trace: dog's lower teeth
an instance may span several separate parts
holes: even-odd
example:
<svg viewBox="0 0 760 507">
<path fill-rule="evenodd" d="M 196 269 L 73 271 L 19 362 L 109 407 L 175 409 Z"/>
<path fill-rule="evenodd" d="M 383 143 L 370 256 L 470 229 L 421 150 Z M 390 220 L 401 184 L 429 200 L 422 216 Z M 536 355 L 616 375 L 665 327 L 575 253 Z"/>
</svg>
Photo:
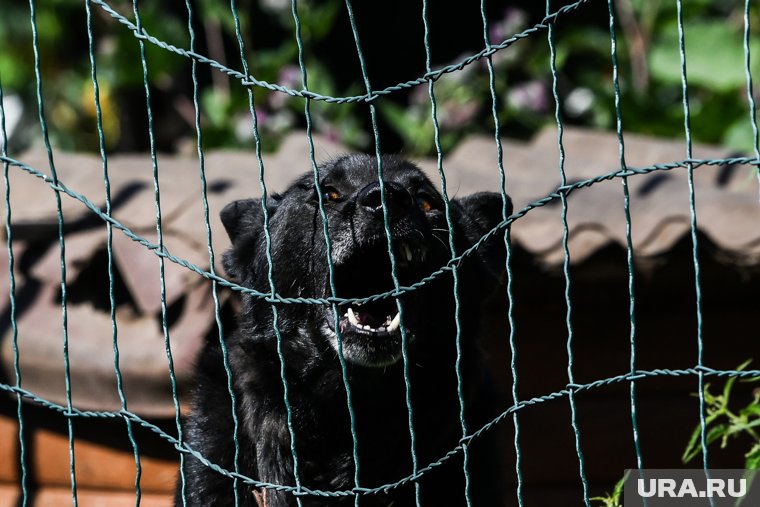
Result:
<svg viewBox="0 0 760 507">
<path fill-rule="evenodd" d="M 376 328 L 369 325 L 365 325 L 360 322 L 359 317 L 350 306 L 344 316 L 354 328 L 375 333 L 392 333 L 399 329 L 400 321 L 400 314 L 396 313 L 395 317 L 386 316 L 385 322 L 380 325 Z"/>
</svg>

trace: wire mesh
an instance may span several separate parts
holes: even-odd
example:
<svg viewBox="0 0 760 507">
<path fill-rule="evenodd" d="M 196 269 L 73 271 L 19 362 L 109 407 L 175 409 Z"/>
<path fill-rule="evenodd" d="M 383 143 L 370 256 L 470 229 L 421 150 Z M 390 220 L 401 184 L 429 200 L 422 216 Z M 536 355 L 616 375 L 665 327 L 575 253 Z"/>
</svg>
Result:
<svg viewBox="0 0 760 507">
<path fill-rule="evenodd" d="M 230 480 L 236 506 L 241 484 L 294 494 L 300 506 L 302 497 L 353 497 L 357 506 L 363 496 L 389 491 L 414 483 L 416 504 L 420 504 L 419 478 L 461 454 L 463 458 L 464 498 L 471 505 L 468 449 L 470 443 L 509 417 L 514 428 L 516 495 L 519 506 L 523 505 L 519 411 L 552 400 L 567 398 L 571 411 L 570 425 L 574 436 L 584 503 L 590 505 L 581 434 L 577 418 L 576 394 L 618 383 L 629 383 L 632 436 L 638 469 L 644 466 L 637 421 L 636 382 L 645 378 L 696 376 L 700 395 L 700 419 L 704 469 L 708 467 L 703 389 L 706 377 L 757 377 L 760 370 L 716 370 L 705 366 L 696 206 L 693 173 L 699 166 L 759 165 L 760 151 L 750 60 L 750 2 L 746 0 L 744 14 L 744 56 L 750 119 L 753 133 L 755 156 L 705 160 L 693 158 L 682 1 L 676 0 L 677 6 L 686 157 L 679 161 L 636 168 L 626 164 L 613 0 L 608 0 L 612 74 L 619 153 L 619 169 L 569 184 L 564 169 L 563 125 L 558 87 L 554 25 L 591 0 L 579 0 L 552 11 L 548 0 L 543 21 L 493 45 L 490 40 L 484 0 L 480 1 L 484 48 L 455 64 L 436 69 L 432 65 L 427 0 L 422 3 L 426 73 L 420 77 L 375 91 L 370 83 L 351 1 L 345 1 L 366 93 L 341 98 L 310 91 L 297 2 L 292 0 L 291 6 L 303 88 L 289 88 L 260 80 L 250 73 L 235 0 L 229 2 L 241 59 L 241 72 L 196 52 L 192 0 L 186 0 L 189 45 L 186 50 L 151 36 L 142 25 L 137 0 L 132 1 L 134 22 L 103 0 L 85 0 L 90 63 L 105 194 L 105 210 L 58 179 L 45 116 L 34 0 L 29 1 L 39 123 L 49 163 L 50 175 L 8 155 L 2 80 L 0 84 L 0 120 L 5 183 L 6 237 L 9 259 L 10 311 L 15 380 L 14 384 L 0 384 L 0 390 L 16 395 L 20 452 L 22 505 L 27 505 L 28 498 L 23 399 L 64 415 L 67 421 L 72 502 L 78 504 L 74 443 L 74 421 L 82 418 L 123 419 L 135 460 L 135 503 L 141 503 L 141 459 L 133 430 L 137 425 L 157 434 L 176 448 L 182 461 L 189 455 Z M 412 473 L 394 482 L 371 488 L 360 486 L 359 440 L 356 432 L 350 384 L 342 349 L 339 324 L 335 326 L 353 444 L 354 488 L 328 491 L 310 488 L 300 482 L 298 437 L 293 424 L 277 305 L 330 305 L 336 324 L 339 320 L 338 305 L 394 298 L 403 322 L 401 296 L 449 274 L 453 279 L 457 354 L 455 365 L 461 437 L 458 445 L 432 463 L 418 463 L 406 335 L 402 324 L 403 365 Z M 265 173 L 254 96 L 257 87 L 303 99 L 314 184 L 319 189 L 319 166 L 315 160 L 310 103 L 314 100 L 335 104 L 366 103 L 371 117 L 385 231 L 394 289 L 362 298 L 341 298 L 336 290 L 327 215 L 321 193 L 317 192 L 330 277 L 330 297 L 282 297 L 274 283 Z M 646 370 L 636 369 L 636 298 L 634 290 L 634 252 L 628 178 L 670 170 L 687 170 L 697 317 L 697 356 L 694 368 Z M 261 292 L 224 279 L 215 272 L 205 170 L 197 69 L 199 63 L 226 74 L 247 89 L 262 197 L 269 292 Z M 625 217 L 630 329 L 630 372 L 584 384 L 576 383 L 573 370 L 573 332 L 568 215 L 568 197 L 574 192 L 613 179 L 621 179 Z M 402 286 L 398 278 L 385 191 L 375 102 L 389 94 L 427 83 L 434 132 L 437 162 L 448 227 L 451 258 L 435 272 L 407 286 Z M 19 365 L 12 218 L 9 175 L 11 168 L 42 180 L 53 192 L 57 209 L 61 280 L 62 341 L 66 389 L 65 406 L 42 398 L 22 387 L 22 373 Z M 236 399 L 220 313 L 218 287 L 225 287 L 271 304 L 294 470 L 295 485 L 267 483 L 240 472 Z M 567 388 L 546 395 L 520 400 L 518 392 L 511 240 L 508 227 L 532 210 L 560 200 L 562 209 L 566 318 Z M 151 147 L 157 239 L 155 244 L 112 217 L 110 186 L 92 28 L 92 7 L 99 8 L 133 34 L 139 47 Z M 235 451 L 232 470 L 221 467 L 184 443 L 167 317 L 164 266 L 168 260 L 211 282 L 215 317 L 231 401 L 234 432 L 230 435 Z M 480 60 L 486 60 L 494 124 L 495 148 L 503 207 L 501 221 L 464 252 L 455 251 L 434 84 L 444 75 L 459 71 Z M 83 411 L 72 405 L 68 349 L 65 244 L 61 195 L 77 200 L 106 225 L 114 374 L 121 406 L 119 411 Z M 492 56 L 517 42 L 546 30 L 555 110 L 560 187 L 507 217 L 504 151 L 502 144 Z M 153 116 L 145 48 L 146 42 L 191 60 L 199 178 L 210 266 L 207 270 L 169 253 L 163 242 L 158 156 L 153 136 Z M 175 412 L 176 437 L 129 410 L 119 363 L 118 328 L 115 309 L 112 241 L 114 229 L 153 253 L 158 257 L 162 324 Z M 462 260 L 473 255 L 484 243 L 500 235 L 506 247 L 506 260 L 512 405 L 474 432 L 466 423 L 461 371 L 461 326 L 457 268 Z M 181 499 L 186 502 L 184 466 L 180 465 Z"/>
</svg>

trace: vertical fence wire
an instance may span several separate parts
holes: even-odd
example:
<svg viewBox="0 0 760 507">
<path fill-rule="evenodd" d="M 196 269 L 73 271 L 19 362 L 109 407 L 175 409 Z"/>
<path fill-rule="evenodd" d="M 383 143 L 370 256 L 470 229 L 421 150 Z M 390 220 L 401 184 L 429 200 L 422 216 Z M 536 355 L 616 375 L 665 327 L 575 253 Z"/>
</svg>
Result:
<svg viewBox="0 0 760 507">
<path fill-rule="evenodd" d="M 155 209 L 157 241 L 159 251 L 164 252 L 162 218 L 160 198 L 159 170 L 156 147 L 149 81 L 149 72 L 144 41 L 138 38 L 147 116 L 147 128 L 149 137 Z M 178 446 L 183 444 L 183 432 L 180 417 L 181 411 L 169 331 L 168 326 L 166 296 L 165 265 L 164 257 L 159 255 L 159 267 L 161 314 L 161 323 L 167 359 L 177 434 Z M 180 468 L 181 498 L 183 506 L 187 504 L 186 478 L 184 471 L 185 454 L 180 452 Z M 138 31 L 142 31 L 142 22 L 139 11 L 138 0 L 132 0 L 132 6 L 136 24 Z"/>
<path fill-rule="evenodd" d="M 29 0 L 35 67 L 38 116 L 51 173 L 52 185 L 56 201 L 61 270 L 61 308 L 66 407 L 64 412 L 68 424 L 69 467 L 73 505 L 78 505 L 74 443 L 67 311 L 66 253 L 64 240 L 64 218 L 58 180 L 43 104 L 41 68 L 34 0 Z M 141 500 L 141 456 L 127 415 L 127 401 L 119 364 L 109 176 L 95 58 L 90 0 L 85 0 L 91 71 L 105 192 L 105 217 L 107 218 L 109 300 L 115 370 L 122 414 L 135 458 L 135 477 L 136 506 Z M 704 469 L 709 469 L 705 418 L 703 314 L 682 0 L 677 5 L 685 138 L 686 141 L 692 256 L 695 276 L 698 358 L 696 372 L 699 380 L 700 434 Z M 418 472 L 405 327 L 387 202 L 375 104 L 369 100 L 388 253 L 400 319 L 413 477 Z M 575 401 L 574 363 L 567 192 L 561 190 L 567 342 L 568 397 L 585 505 L 590 505 Z M 164 254 L 159 175 L 153 123 L 148 66 L 143 38 L 139 39 L 152 163 L 158 252 Z M 13 238 L 11 229 L 9 162 L 4 161 L 6 228 L 10 278 L 10 321 L 17 389 L 21 387 L 18 335 L 16 320 Z M 635 323 L 634 261 L 628 175 L 623 175 L 630 319 L 630 375 L 636 372 L 636 322 Z M 272 302 L 273 329 L 277 339 L 277 352 L 293 460 L 296 500 L 301 505 L 301 486 L 292 410 L 289 398 L 283 344 L 278 322 L 278 309 Z M 193 99 L 206 237 L 212 277 L 215 275 L 195 58 L 192 61 Z M 267 251 L 268 279 L 272 298 L 277 294 L 273 278 L 272 248 L 263 161 L 252 87 L 247 87 L 262 192 L 262 206 Z M 567 187 L 564 144 L 553 23 L 547 25 L 554 102 L 561 188 Z M 167 319 L 164 255 L 158 255 L 161 287 L 161 317 L 173 397 L 179 446 L 183 441 L 180 408 Z M 238 426 L 231 372 L 224 340 L 216 281 L 212 280 L 215 316 L 231 398 L 235 434 L 233 435 L 235 454 L 233 484 L 236 505 L 240 502 L 238 496 L 239 457 Z M 616 125 L 621 170 L 627 171 L 620 98 L 614 5 L 608 0 Z M 358 506 L 360 472 L 355 417 L 345 358 L 343 356 L 337 303 L 331 303 L 353 439 L 355 503 Z M 445 174 L 433 79 L 427 82 L 452 260 L 457 257 Z M 456 325 L 456 367 L 459 418 L 463 437 L 467 436 L 461 362 L 462 362 L 459 278 L 456 263 L 452 264 Z M 744 58 L 756 166 L 760 157 L 755 101 L 750 63 L 750 0 L 744 0 Z M 501 142 L 493 62 L 487 57 L 504 219 L 508 218 L 503 149 Z M 513 403 L 518 404 L 510 242 L 509 229 L 505 230 Z M 22 502 L 26 506 L 28 494 L 21 393 L 17 394 L 17 418 L 19 423 Z M 345 1 L 368 99 L 374 98 L 350 0 Z M 333 299 L 337 298 L 326 211 L 322 194 L 318 191 Z M 644 468 L 638 433 L 635 380 L 630 380 L 631 419 L 638 468 Z M 307 95 L 304 110 L 315 187 L 319 190 L 319 169 L 314 154 L 310 100 Z M 516 412 L 513 415 L 518 503 L 523 506 L 519 424 Z M 309 90 L 296 0 L 291 1 L 304 90 Z M 427 73 L 432 73 L 427 0 L 423 0 L 422 10 Z M 240 54 L 246 76 L 249 73 L 235 0 L 230 0 Z M 5 128 L 3 89 L 0 81 L 0 127 L 2 131 L 2 157 L 7 157 L 8 138 Z M 467 443 L 461 443 L 464 458 L 465 500 L 471 505 Z M 191 0 L 186 0 L 190 51 L 193 52 L 195 37 Z M 486 51 L 491 49 L 484 0 L 480 2 Z M 186 503 L 184 453 L 179 453 L 183 504 Z M 137 0 L 131 0 L 138 32 L 143 32 Z M 415 503 L 420 504 L 420 485 L 415 481 Z M 550 12 L 550 0 L 546 2 L 546 13 Z"/>
<path fill-rule="evenodd" d="M 697 220 L 694 181 L 694 165 L 688 161 L 688 179 L 692 252 L 695 280 L 696 311 L 697 327 L 697 357 L 698 373 L 700 436 L 703 460 L 703 467 L 706 473 L 708 468 L 707 432 L 705 414 L 703 355 L 703 324 L 700 262 L 698 256 Z M 684 125 L 687 159 L 692 159 L 692 144 L 686 60 L 685 39 L 682 0 L 676 0 L 678 24 L 680 62 L 683 106 L 684 114 Z M 710 497 L 710 504 L 714 506 L 714 500 Z"/>
<path fill-rule="evenodd" d="M 263 227 L 265 239 L 265 251 L 267 262 L 267 275 L 271 296 L 275 297 L 276 291 L 273 275 L 274 266 L 273 261 L 269 211 L 267 203 L 268 195 L 265 179 L 265 167 L 261 150 L 261 141 L 258 126 L 258 118 L 252 88 L 247 88 L 249 112 L 251 119 L 252 134 L 254 139 L 258 169 L 258 176 L 260 187 L 262 192 L 261 205 L 263 216 Z M 290 402 L 289 389 L 286 373 L 286 362 L 283 347 L 283 339 L 279 326 L 279 312 L 275 303 L 271 303 L 271 307 L 278 359 L 280 364 L 280 378 L 283 389 L 283 401 L 286 412 L 286 422 L 290 439 L 290 449 L 293 462 L 293 472 L 295 485 L 299 493 L 301 487 L 299 463 L 299 458 L 297 450 L 295 429 L 293 422 L 293 409 Z M 245 74 L 248 75 L 248 64 L 236 1 L 231 0 L 230 5 L 234 23 L 240 58 Z M 296 496 L 297 506 L 302 507 L 301 496 Z M 261 478 L 267 480 L 270 478 Z"/>
<path fill-rule="evenodd" d="M 329 226 L 319 174 L 319 170 L 315 156 L 315 149 L 313 137 L 313 125 L 311 113 L 311 99 L 304 97 L 304 115 L 306 123 L 306 131 L 309 148 L 309 155 L 318 201 L 318 206 L 323 226 L 323 235 L 325 242 L 329 284 L 332 297 L 337 297 L 337 288 L 335 282 L 334 265 L 332 259 L 332 244 L 329 234 Z M 352 458 L 354 465 L 354 487 L 359 488 L 359 474 L 358 435 L 356 429 L 356 418 L 353 403 L 353 397 L 344 354 L 342 334 L 340 327 L 340 314 L 336 303 L 332 303 L 331 308 L 333 315 L 334 330 L 338 347 L 338 356 L 344 388 L 346 394 L 347 408 L 349 415 L 349 423 L 352 440 Z M 303 44 L 300 18 L 298 14 L 297 0 L 291 0 L 291 8 L 298 50 L 299 67 L 301 74 L 303 89 L 308 91 L 308 73 L 305 65 Z M 360 499 L 358 495 L 354 499 L 355 505 L 359 505 Z M 416 460 L 414 453 L 412 458 Z M 406 361 L 405 350 L 404 355 Z"/>
<path fill-rule="evenodd" d="M 447 180 L 443 165 L 443 156 L 440 135 L 440 127 L 437 112 L 437 105 L 433 80 L 428 82 L 428 92 L 431 104 L 431 118 L 434 128 L 434 138 L 437 155 L 437 168 L 441 184 L 441 192 L 444 202 L 447 225 L 449 250 L 452 258 L 457 256 L 454 240 L 454 229 L 449 198 L 447 188 Z M 456 329 L 455 343 L 456 349 L 456 362 L 455 367 L 457 379 L 457 392 L 459 404 L 459 414 L 462 437 L 467 436 L 467 426 L 465 416 L 465 407 L 463 391 L 463 380 L 461 372 L 462 349 L 461 344 L 461 305 L 459 295 L 459 276 L 457 265 L 452 265 L 453 291 L 455 306 L 455 312 L 454 316 Z M 429 43 L 429 25 L 427 15 L 428 4 L 427 0 L 423 0 L 424 43 L 426 56 L 426 69 L 428 73 L 432 70 L 431 60 L 431 51 Z M 471 505 L 469 462 L 469 452 L 468 445 L 463 442 L 463 473 L 465 481 L 464 490 L 465 499 L 468 506 Z"/>
<path fill-rule="evenodd" d="M 566 192 L 561 192 L 563 235 L 562 243 L 564 255 L 563 266 L 565 285 L 566 318 L 567 338 L 566 347 L 568 358 L 567 368 L 568 380 L 568 395 L 571 414 L 571 424 L 574 435 L 576 451 L 579 465 L 579 474 L 583 489 L 583 499 L 586 507 L 590 507 L 588 484 L 585 469 L 585 461 L 581 446 L 580 431 L 577 421 L 577 408 L 575 400 L 575 382 L 573 370 L 574 357 L 572 348 L 574 335 L 572 322 L 571 281 L 569 270 L 569 229 L 567 217 L 568 209 Z M 565 151 L 563 141 L 563 125 L 561 113 L 561 104 L 558 91 L 558 76 L 556 66 L 556 51 L 554 41 L 554 24 L 549 24 L 547 37 L 550 53 L 550 66 L 552 77 L 552 89 L 555 105 L 555 118 L 558 130 L 557 137 L 557 142 L 559 153 L 559 170 L 562 188 L 568 183 L 565 172 Z M 550 14 L 550 0 L 546 0 L 546 14 Z"/>
<path fill-rule="evenodd" d="M 760 142 L 758 136 L 757 111 L 756 103 L 754 95 L 753 76 L 752 78 L 750 47 L 749 41 L 750 35 L 750 0 L 745 0 L 744 11 L 744 36 L 743 40 L 745 65 L 745 69 L 750 119 L 753 131 L 753 143 L 755 158 L 760 160 Z M 760 196 L 760 167 L 756 167 L 759 187 L 759 198 Z"/>
<path fill-rule="evenodd" d="M 65 387 L 66 395 L 66 413 L 69 454 L 69 468 L 73 506 L 78 505 L 72 412 L 71 378 L 70 372 L 68 323 L 66 266 L 65 255 L 64 220 L 60 192 L 57 188 L 58 178 L 45 115 L 42 90 L 41 66 L 36 17 L 36 12 L 34 0 L 29 0 L 31 28 L 32 32 L 38 117 L 49 165 L 54 191 L 58 223 L 58 233 L 60 256 L 61 292 L 62 330 Z"/>
<path fill-rule="evenodd" d="M 445 189 L 445 174 L 443 170 L 443 156 L 440 135 L 440 129 L 437 112 L 437 105 L 433 81 L 428 81 L 428 93 L 431 105 L 431 118 L 434 128 L 434 142 L 436 150 L 436 165 L 441 181 L 441 188 Z M 431 50 L 429 42 L 430 27 L 428 17 L 428 0 L 422 0 L 422 17 L 424 32 L 424 40 L 423 40 L 426 58 L 426 71 L 429 73 L 432 67 L 431 56 Z M 419 498 L 419 482 L 415 483 L 417 498 Z M 417 474 L 417 464 L 415 461 L 414 466 L 414 473 Z"/>
<path fill-rule="evenodd" d="M 393 241 L 390 226 L 390 218 L 383 172 L 382 156 L 375 103 L 370 102 L 369 106 L 377 164 L 377 171 L 383 215 L 384 230 L 387 240 L 387 249 L 391 267 L 391 275 L 395 291 L 400 292 L 400 284 L 397 274 L 396 258 L 393 248 Z M 417 470 L 416 449 L 416 436 L 413 425 L 413 415 L 411 401 L 411 387 L 408 363 L 408 338 L 404 318 L 404 312 L 400 297 L 396 297 L 396 304 L 399 315 L 400 323 L 399 328 L 402 341 L 403 372 L 410 436 L 410 441 L 413 469 Z M 356 23 L 351 0 L 345 0 L 345 3 L 363 79 L 367 94 L 371 97 L 373 93 Z M 415 484 L 415 500 L 418 505 L 420 501 L 420 487 Z M 358 472 L 356 478 L 358 482 Z"/>
<path fill-rule="evenodd" d="M 199 175 L 206 241 L 209 258 L 209 270 L 212 275 L 216 275 L 215 266 L 215 253 L 213 247 L 208 198 L 204 151 L 203 150 L 203 137 L 201 125 L 201 110 L 199 102 L 199 85 L 197 77 L 197 62 L 193 59 L 191 65 L 191 76 L 193 84 L 193 101 L 195 117 L 196 145 L 199 162 Z M 235 474 L 240 474 L 239 461 L 240 448 L 238 435 L 239 429 L 239 422 L 237 412 L 237 400 L 233 385 L 233 376 L 230 366 L 227 343 L 224 338 L 224 330 L 221 315 L 217 281 L 212 279 L 211 286 L 211 291 L 214 304 L 214 312 L 223 365 L 226 374 L 228 394 L 230 398 L 233 427 L 232 441 L 234 446 L 233 467 Z M 195 51 L 195 31 L 193 25 L 194 12 L 191 0 L 185 0 L 188 19 L 187 25 L 189 36 L 190 50 Z M 233 479 L 233 487 L 234 505 L 238 507 L 239 502 L 238 479 L 236 475 Z"/>
<path fill-rule="evenodd" d="M 518 392 L 517 355 L 514 307 L 511 231 L 509 227 L 504 230 L 504 243 L 506 252 L 505 265 L 507 279 L 506 284 L 507 302 L 508 306 L 507 315 L 509 327 L 510 369 L 512 377 L 511 393 L 512 397 L 512 402 L 515 406 L 519 403 Z M 508 216 L 508 197 L 506 191 L 506 181 L 501 134 L 501 126 L 498 114 L 498 103 L 495 78 L 495 72 L 492 57 L 488 56 L 486 62 L 489 74 L 489 87 L 491 96 L 492 114 L 494 125 L 494 137 L 497 150 L 497 164 L 499 172 L 500 192 L 502 203 L 502 220 L 506 220 Z M 515 470 L 517 483 L 515 492 L 519 507 L 523 507 L 524 502 L 523 495 L 522 457 L 520 443 L 520 426 L 517 411 L 512 414 L 514 432 Z M 485 0 L 481 0 L 480 9 L 483 31 L 483 37 L 486 51 L 491 50 L 491 45 L 488 21 L 485 8 Z"/>
<path fill-rule="evenodd" d="M 630 195 L 627 175 L 621 178 L 624 197 L 624 210 L 626 225 L 626 253 L 628 276 L 629 308 L 630 332 L 629 336 L 630 350 L 629 356 L 630 360 L 630 374 L 634 376 L 636 369 L 636 333 L 634 275 L 634 266 L 632 232 L 632 222 L 630 210 Z M 621 171 L 627 171 L 627 165 L 625 159 L 625 151 L 619 79 L 619 67 L 617 55 L 617 40 L 615 28 L 615 12 L 612 0 L 608 0 L 609 26 L 611 45 L 611 56 L 613 71 L 613 85 L 615 102 L 616 122 L 616 130 L 618 138 L 620 167 Z M 635 380 L 630 380 L 630 409 L 634 448 L 637 462 L 637 466 L 639 470 L 643 469 L 643 460 L 640 446 L 635 389 Z"/>
<path fill-rule="evenodd" d="M 100 155 L 101 155 L 105 197 L 105 216 L 111 217 L 112 207 L 110 181 L 103 126 L 103 120 L 100 98 L 100 87 L 98 82 L 96 60 L 94 52 L 94 41 L 90 0 L 85 0 L 86 22 L 88 37 L 88 49 L 90 64 L 94 103 Z M 123 384 L 123 377 L 120 368 L 120 360 L 118 340 L 118 329 L 116 317 L 115 284 L 113 246 L 113 228 L 111 223 L 106 221 L 107 235 L 107 264 L 109 295 L 109 305 L 112 333 L 113 362 L 118 394 L 122 411 L 127 412 L 128 406 Z M 131 420 L 125 416 L 124 417 L 128 439 L 133 451 L 135 463 L 135 505 L 139 507 L 141 500 L 141 480 L 142 468 L 138 445 L 135 439 Z"/>
<path fill-rule="evenodd" d="M 9 163 L 4 161 L 5 215 L 5 225 L 7 241 L 10 309 L 9 317 L 11 329 L 11 341 L 13 352 L 13 363 L 15 378 L 15 387 L 20 389 L 22 381 L 18 340 L 18 328 L 16 318 L 16 302 L 15 257 L 13 251 L 13 239 L 11 223 L 12 216 L 10 198 Z M 17 403 L 16 414 L 18 423 L 19 459 L 20 469 L 21 507 L 27 507 L 29 495 L 27 487 L 28 477 L 26 461 L 25 427 L 22 406 L 22 394 L 16 393 Z M 6 121 L 2 81 L 0 78 L 0 134 L 2 138 L 2 144 L 0 148 L 3 157 L 8 157 L 8 137 L 6 129 Z"/>
</svg>

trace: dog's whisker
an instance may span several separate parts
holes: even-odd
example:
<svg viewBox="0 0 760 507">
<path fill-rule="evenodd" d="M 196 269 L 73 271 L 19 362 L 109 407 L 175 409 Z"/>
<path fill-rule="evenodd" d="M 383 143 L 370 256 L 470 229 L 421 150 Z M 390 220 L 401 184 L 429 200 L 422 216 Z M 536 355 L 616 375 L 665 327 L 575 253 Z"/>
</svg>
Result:
<svg viewBox="0 0 760 507">
<path fill-rule="evenodd" d="M 438 242 L 442 243 L 441 244 L 444 248 L 444 250 L 448 251 L 449 249 L 449 245 L 445 243 L 443 239 L 438 236 L 434 234 L 432 235 Z"/>
</svg>

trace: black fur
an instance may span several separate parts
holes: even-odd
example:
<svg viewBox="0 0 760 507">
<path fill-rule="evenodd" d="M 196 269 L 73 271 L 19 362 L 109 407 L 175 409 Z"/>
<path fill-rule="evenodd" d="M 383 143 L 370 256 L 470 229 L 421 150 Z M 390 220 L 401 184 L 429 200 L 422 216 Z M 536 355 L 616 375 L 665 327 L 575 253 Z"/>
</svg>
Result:
<svg viewBox="0 0 760 507">
<path fill-rule="evenodd" d="M 322 490 L 351 490 L 355 484 L 346 396 L 339 363 L 332 308 L 324 305 L 276 304 L 278 314 L 302 486 Z M 278 484 L 295 484 L 271 304 L 243 295 L 237 331 L 226 338 L 237 400 L 240 473 L 252 478 Z M 400 332 L 375 334 L 359 331 L 344 316 L 350 305 L 339 306 L 341 333 L 356 417 L 361 486 L 371 488 L 396 481 L 412 473 Z M 408 353 L 418 461 L 421 467 L 437 460 L 457 445 L 461 435 L 455 366 L 456 354 L 452 273 L 448 273 L 401 297 L 409 344 Z M 348 298 L 369 296 L 393 288 L 374 156 L 352 155 L 336 159 L 320 168 L 320 185 L 324 193 L 338 296 Z M 418 168 L 399 157 L 383 157 L 384 181 L 401 286 L 409 285 L 445 265 L 451 255 L 442 197 Z M 307 173 L 282 194 L 269 196 L 268 208 L 274 284 L 279 295 L 289 297 L 326 297 L 331 294 L 322 221 L 312 175 Z M 495 287 L 504 262 L 502 234 L 498 234 L 487 245 L 458 265 L 462 331 L 461 365 L 467 424 L 472 432 L 497 414 L 501 402 L 486 373 L 477 337 L 481 306 Z M 216 464 L 233 470 L 233 422 L 219 344 L 211 342 L 200 357 L 193 409 L 185 423 L 187 443 Z M 266 293 L 270 290 L 261 200 L 255 199 L 231 202 L 220 214 L 233 246 L 223 257 L 228 275 L 244 285 Z M 451 200 L 455 248 L 460 254 L 503 218 L 501 196 L 492 192 Z M 500 448 L 490 431 L 470 445 L 471 492 L 475 506 L 500 506 L 503 473 L 499 465 Z M 188 456 L 185 467 L 187 501 L 190 506 L 233 506 L 233 481 Z M 424 506 L 464 506 L 462 453 L 423 476 L 419 484 Z M 361 497 L 361 506 L 414 506 L 414 485 L 410 483 L 386 493 Z M 377 328 L 397 312 L 394 299 L 353 307 L 361 320 Z M 263 493 L 241 483 L 237 492 L 242 506 L 258 506 Z M 266 491 L 266 507 L 297 505 L 292 493 Z M 306 496 L 302 505 L 353 505 L 353 498 L 323 499 Z M 406 261 L 406 247 L 414 258 Z M 182 505 L 178 485 L 177 504 Z"/>
</svg>

